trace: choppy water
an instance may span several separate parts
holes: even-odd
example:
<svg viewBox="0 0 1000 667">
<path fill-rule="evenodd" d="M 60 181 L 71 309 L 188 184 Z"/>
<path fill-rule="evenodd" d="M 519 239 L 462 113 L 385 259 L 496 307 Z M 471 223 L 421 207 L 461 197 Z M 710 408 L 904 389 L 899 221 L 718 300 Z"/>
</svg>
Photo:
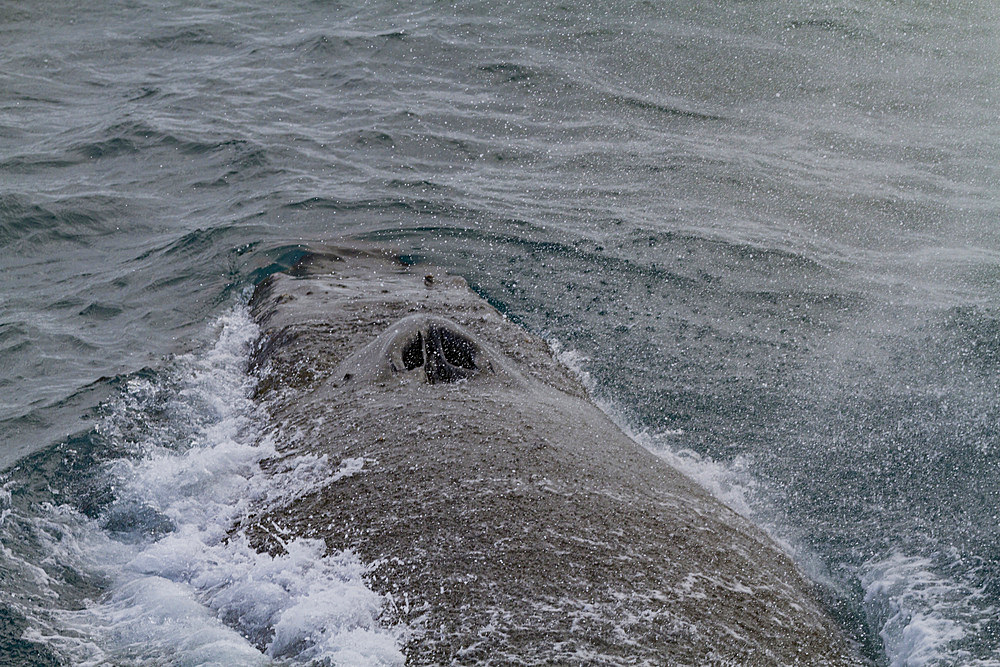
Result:
<svg viewBox="0 0 1000 667">
<path fill-rule="evenodd" d="M 257 466 L 261 425 L 240 396 L 241 342 L 253 334 L 238 305 L 256 279 L 295 260 L 301 243 L 348 235 L 389 243 L 462 274 L 503 312 L 558 344 L 593 381 L 594 392 L 639 439 L 689 471 L 786 543 L 805 569 L 828 585 L 837 616 L 879 664 L 1000 664 L 1000 265 L 999 16 L 988 2 L 850 2 L 446 3 L 226 2 L 198 6 L 138 0 L 83 10 L 74 2 L 0 3 L 0 459 L 5 468 L 0 506 L 0 654 L 16 664 L 167 663 L 175 648 L 189 664 L 217 660 L 393 662 L 400 629 L 378 629 L 357 562 L 321 558 L 304 542 L 284 561 L 254 555 L 218 538 L 241 499 L 267 496 Z M 349 473 L 350 462 L 304 462 L 284 478 L 290 494 L 316 474 Z M 307 594 L 331 589 L 353 605 L 322 609 Z M 273 583 L 268 595 L 246 581 Z"/>
</svg>

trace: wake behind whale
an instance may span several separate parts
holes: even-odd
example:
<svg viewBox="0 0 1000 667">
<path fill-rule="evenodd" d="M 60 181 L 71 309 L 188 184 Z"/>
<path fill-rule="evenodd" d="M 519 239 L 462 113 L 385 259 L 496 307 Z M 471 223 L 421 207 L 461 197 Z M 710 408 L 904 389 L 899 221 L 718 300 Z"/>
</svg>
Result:
<svg viewBox="0 0 1000 667">
<path fill-rule="evenodd" d="M 811 584 L 765 535 L 667 464 L 629 439 L 590 401 L 578 380 L 552 357 L 545 343 L 505 319 L 457 278 L 423 267 L 411 267 L 379 251 L 345 247 L 313 251 L 286 274 L 275 274 L 259 285 L 249 305 L 262 332 L 251 359 L 258 380 L 256 396 L 288 438 L 265 467 L 280 471 L 284 462 L 303 455 L 329 456 L 342 470 L 292 498 L 263 503 L 238 525 L 257 549 L 277 555 L 295 538 L 321 539 L 330 554 L 350 550 L 370 566 L 368 584 L 387 601 L 381 622 L 407 628 L 404 650 L 408 664 L 478 663 L 525 664 L 860 664 L 851 646 L 815 600 Z"/>
</svg>

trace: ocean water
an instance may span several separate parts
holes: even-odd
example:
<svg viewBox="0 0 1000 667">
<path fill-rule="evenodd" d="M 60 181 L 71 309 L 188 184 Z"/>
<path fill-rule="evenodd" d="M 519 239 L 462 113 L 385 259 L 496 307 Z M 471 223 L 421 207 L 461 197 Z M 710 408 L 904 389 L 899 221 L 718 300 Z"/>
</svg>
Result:
<svg viewBox="0 0 1000 667">
<path fill-rule="evenodd" d="M 226 530 L 250 501 L 293 497 L 322 476 L 354 474 L 365 461 L 296 460 L 265 475 L 258 464 L 282 437 L 247 398 L 246 347 L 256 332 L 243 307 L 255 281 L 294 262 L 309 243 L 348 237 L 386 244 L 462 275 L 503 313 L 547 339 L 587 379 L 598 402 L 636 437 L 770 532 L 824 588 L 832 611 L 876 665 L 1000 665 L 1000 76 L 1000 16 L 990 2 L 731 0 L 716 2 L 258 2 L 108 2 L 96 7 L 46 0 L 36 3 L 0 2 L 0 624 L 0 654 L 5 664 L 399 664 L 406 629 L 378 626 L 382 601 L 364 586 L 364 563 L 290 537 L 285 557 L 256 554 Z"/>
</svg>

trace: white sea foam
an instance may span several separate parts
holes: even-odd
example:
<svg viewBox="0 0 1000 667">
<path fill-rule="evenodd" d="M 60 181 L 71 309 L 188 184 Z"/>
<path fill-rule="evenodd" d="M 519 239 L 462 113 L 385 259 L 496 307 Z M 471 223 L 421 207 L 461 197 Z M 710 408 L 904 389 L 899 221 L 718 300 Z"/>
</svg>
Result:
<svg viewBox="0 0 1000 667">
<path fill-rule="evenodd" d="M 109 584 L 106 593 L 74 610 L 52 610 L 43 623 L 34 623 L 25 638 L 45 643 L 74 664 L 251 665 L 281 663 L 381 665 L 403 664 L 399 647 L 405 629 L 379 626 L 384 600 L 365 585 L 366 567 L 350 552 L 326 555 L 323 542 L 282 535 L 283 555 L 259 553 L 231 528 L 258 502 L 291 502 L 331 473 L 325 457 L 292 458 L 277 472 L 262 473 L 259 462 L 275 451 L 273 440 L 261 431 L 257 406 L 249 399 L 250 381 L 244 373 L 248 346 L 258 333 L 244 308 L 238 308 L 220 320 L 218 342 L 208 351 L 177 359 L 178 376 L 168 392 L 150 380 L 134 380 L 101 429 L 110 438 L 138 438 L 132 456 L 109 463 L 105 469 L 117 499 L 104 515 L 104 527 L 66 507 L 53 507 L 32 519 L 48 554 L 79 571 L 103 577 Z M 343 461 L 334 475 L 347 476 L 363 471 L 364 459 Z M 171 416 L 161 424 L 148 423 L 150 401 Z M 25 569 L 42 578 L 36 588 L 56 591 L 44 568 Z"/>
<path fill-rule="evenodd" d="M 881 638 L 890 667 L 914 667 L 920 665 L 962 665 L 986 667 L 1000 667 L 1000 651 L 992 658 L 974 657 L 958 643 L 1000 612 L 987 604 L 988 596 L 977 585 L 938 574 L 943 568 L 968 574 L 975 570 L 955 551 L 939 559 L 955 564 L 951 569 L 926 557 L 896 555 L 866 563 L 861 569 L 865 613 Z M 557 341 L 549 341 L 553 354 L 582 381 L 597 405 L 630 437 L 694 480 L 733 510 L 752 520 L 785 550 L 813 580 L 833 586 L 825 568 L 814 554 L 797 546 L 799 542 L 784 522 L 775 521 L 750 471 L 752 459 L 740 455 L 728 464 L 721 464 L 684 446 L 684 433 L 682 429 L 668 427 L 656 432 L 632 427 L 614 405 L 601 397 L 586 367 L 588 358 L 573 350 L 565 350 Z"/>
<path fill-rule="evenodd" d="M 574 373 L 584 385 L 593 401 L 628 436 L 695 481 L 736 512 L 746 517 L 752 517 L 755 513 L 750 497 L 755 489 L 755 483 L 748 472 L 749 458 L 740 456 L 727 466 L 698 453 L 683 444 L 684 429 L 666 427 L 657 431 L 636 428 L 626 420 L 621 411 L 612 403 L 601 396 L 592 377 L 586 369 L 588 358 L 577 351 L 564 349 L 558 341 L 549 340 L 549 345 L 557 359 Z"/>
<path fill-rule="evenodd" d="M 985 604 L 987 597 L 979 586 L 940 574 L 942 564 L 926 557 L 896 553 L 887 558 L 870 561 L 863 566 L 864 603 L 868 617 L 878 629 L 891 667 L 933 664 L 1000 665 L 1000 653 L 989 659 L 975 658 L 956 644 L 971 632 L 976 633 L 984 621 L 995 617 L 997 610 Z M 957 551 L 950 550 L 939 560 L 963 562 Z M 959 570 L 968 573 L 968 567 Z"/>
<path fill-rule="evenodd" d="M 814 553 L 799 546 L 800 542 L 786 522 L 777 519 L 778 515 L 768 503 L 751 471 L 752 456 L 740 454 L 728 463 L 722 463 L 699 453 L 685 444 L 685 430 L 667 424 L 661 429 L 636 428 L 613 403 L 602 397 L 592 377 L 586 369 L 589 359 L 578 351 L 565 349 L 558 341 L 548 340 L 549 345 L 557 359 L 574 373 L 584 385 L 595 404 L 630 438 L 694 481 L 735 512 L 748 519 L 767 534 L 781 549 L 785 551 L 812 580 L 831 587 L 835 586 L 825 567 Z"/>
</svg>

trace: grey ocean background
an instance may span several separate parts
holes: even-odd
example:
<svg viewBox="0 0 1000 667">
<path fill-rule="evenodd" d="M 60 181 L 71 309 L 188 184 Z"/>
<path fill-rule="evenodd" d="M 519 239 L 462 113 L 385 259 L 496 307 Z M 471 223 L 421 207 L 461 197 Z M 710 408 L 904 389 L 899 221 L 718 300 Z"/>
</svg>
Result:
<svg viewBox="0 0 1000 667">
<path fill-rule="evenodd" d="M 252 325 L 230 326 L 250 285 L 299 258 L 303 244 L 347 235 L 391 245 L 462 275 L 503 313 L 551 341 L 592 380 L 594 394 L 638 439 L 682 467 L 783 541 L 804 569 L 824 584 L 832 611 L 878 665 L 1000 665 L 1000 121 L 1000 14 L 993 2 L 727 0 L 708 2 L 217 2 L 110 2 L 91 5 L 0 1 L 0 466 L 0 662 L 16 664 L 168 664 L 176 647 L 163 625 L 148 628 L 142 653 L 113 630 L 128 607 L 114 571 L 94 565 L 183 532 L 186 510 L 124 500 L 118 481 L 122 469 L 163 472 L 159 457 L 199 445 L 222 410 L 190 398 L 236 366 L 212 366 L 234 330 L 252 339 Z M 205 586 L 192 599 L 278 662 L 307 662 L 313 654 L 273 648 L 274 623 L 253 635 Z"/>
</svg>

